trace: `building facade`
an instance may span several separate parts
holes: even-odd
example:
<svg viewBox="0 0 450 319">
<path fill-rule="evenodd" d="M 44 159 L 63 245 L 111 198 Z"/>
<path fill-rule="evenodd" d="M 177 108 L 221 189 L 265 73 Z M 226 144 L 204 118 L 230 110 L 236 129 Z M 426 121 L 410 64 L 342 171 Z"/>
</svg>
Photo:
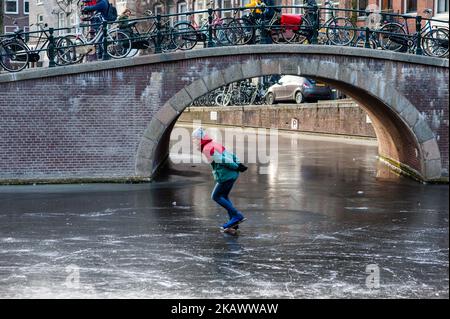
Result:
<svg viewBox="0 0 450 319">
<path fill-rule="evenodd" d="M 24 31 L 28 31 L 29 25 L 29 10 L 30 0 L 0 0 L 0 34 L 6 34 L 11 33 L 18 29 L 23 29 Z"/>
<path fill-rule="evenodd" d="M 425 17 L 424 9 L 431 9 L 432 11 L 430 18 L 448 21 L 449 19 L 449 0 L 345 0 L 340 2 L 339 0 L 341 8 L 364 10 L 369 7 L 376 7 L 382 12 L 400 14 L 413 17 L 419 15 Z M 364 25 L 366 19 L 364 13 L 358 13 L 356 19 L 359 26 Z M 411 31 L 415 31 L 415 23 L 414 19 L 407 19 L 409 20 L 408 24 Z M 398 21 L 402 23 L 405 21 Z M 433 24 L 439 24 L 438 22 Z"/>
<path fill-rule="evenodd" d="M 1 0 L 5 2 L 4 8 L 8 8 L 8 12 L 17 12 L 17 17 L 21 19 L 20 14 L 25 15 L 26 10 L 25 8 L 29 7 L 29 20 L 30 25 L 35 26 L 43 23 L 56 28 L 73 27 L 79 22 L 75 0 Z M 376 5 L 381 11 L 386 12 L 404 14 L 413 16 L 418 15 L 423 15 L 423 9 L 430 8 L 433 12 L 432 17 L 448 21 L 449 13 L 448 8 L 449 0 L 339 0 L 334 2 L 340 8 L 365 10 L 367 7 Z M 145 10 L 150 10 L 155 14 L 174 14 L 195 11 L 207 10 L 209 6 L 210 0 L 110 0 L 110 2 L 116 6 L 119 14 L 123 12 L 125 8 L 131 9 L 134 17 L 143 17 Z M 251 1 L 249 0 L 212 0 L 215 8 L 222 8 L 243 7 Z M 305 0 L 274 0 L 277 5 L 302 5 Z M 363 25 L 365 20 L 365 13 L 360 13 L 353 16 L 359 25 Z M 7 22 L 12 18 L 6 18 L 4 22 L 5 26 L 3 29 L 11 30 L 11 26 L 12 22 Z M 197 23 L 208 15 L 204 13 L 196 16 Z M 302 13 L 302 9 L 286 9 L 285 11 L 296 13 Z M 232 15 L 232 11 L 224 11 L 221 16 L 228 16 Z M 25 17 L 19 25 L 27 25 Z M 325 1 L 317 0 L 319 5 Z M 6 13 L 13 16 L 16 13 Z M 171 19 L 176 20 L 177 16 Z"/>
<path fill-rule="evenodd" d="M 30 0 L 30 15 L 29 13 L 30 30 L 34 31 L 39 29 L 39 26 L 47 25 L 48 27 L 52 27 L 56 29 L 67 28 L 72 28 L 76 26 L 80 23 L 79 13 L 79 9 L 77 6 L 77 0 Z M 68 30 L 59 30 L 57 34 L 63 34 L 69 32 Z M 109 0 L 109 2 L 115 5 L 117 0 Z"/>
</svg>

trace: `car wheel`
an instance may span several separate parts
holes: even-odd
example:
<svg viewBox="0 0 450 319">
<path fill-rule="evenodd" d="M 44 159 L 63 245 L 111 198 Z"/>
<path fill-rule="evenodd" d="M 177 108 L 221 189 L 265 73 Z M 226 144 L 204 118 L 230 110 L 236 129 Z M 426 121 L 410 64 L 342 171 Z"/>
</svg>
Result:
<svg viewBox="0 0 450 319">
<path fill-rule="evenodd" d="M 266 103 L 270 105 L 274 104 L 275 100 L 274 95 L 273 93 L 268 93 L 268 95 L 266 97 Z"/>
<path fill-rule="evenodd" d="M 298 105 L 299 104 L 303 103 L 304 99 L 303 94 L 301 92 L 297 92 L 295 95 L 295 101 Z"/>
</svg>

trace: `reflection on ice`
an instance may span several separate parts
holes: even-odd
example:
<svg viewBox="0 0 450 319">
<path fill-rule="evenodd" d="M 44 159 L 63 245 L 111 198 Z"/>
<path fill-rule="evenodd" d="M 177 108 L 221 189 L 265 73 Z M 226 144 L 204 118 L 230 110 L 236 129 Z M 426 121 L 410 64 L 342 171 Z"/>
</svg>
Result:
<svg viewBox="0 0 450 319">
<path fill-rule="evenodd" d="M 292 134 L 280 134 L 277 167 L 268 166 L 267 174 L 260 174 L 261 165 L 249 165 L 249 170 L 241 176 L 231 194 L 236 206 L 244 210 L 248 220 L 242 224 L 240 237 L 227 236 L 219 231 L 219 226 L 227 218 L 226 213 L 209 198 L 213 185 L 208 164 L 171 164 L 162 172 L 155 183 L 130 185 L 52 185 L 29 187 L 0 187 L 0 298 L 250 298 L 448 298 L 448 185 L 422 185 L 398 176 L 377 175 L 376 144 L 307 137 L 293 139 Z M 366 286 L 366 265 L 378 265 L 380 278 L 380 289 L 371 289 Z M 68 278 L 76 278 L 79 274 L 79 285 L 67 285 Z"/>
</svg>

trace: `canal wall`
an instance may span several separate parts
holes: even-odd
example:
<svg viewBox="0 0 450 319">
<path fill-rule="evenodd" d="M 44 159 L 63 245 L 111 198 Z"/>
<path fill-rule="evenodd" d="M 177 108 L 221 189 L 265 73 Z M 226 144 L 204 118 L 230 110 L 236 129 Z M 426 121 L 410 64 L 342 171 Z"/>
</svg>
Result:
<svg viewBox="0 0 450 319">
<path fill-rule="evenodd" d="M 201 123 L 206 124 L 247 127 L 266 128 L 274 128 L 285 130 L 313 133 L 340 135 L 358 137 L 377 138 L 370 119 L 365 111 L 358 106 L 353 100 L 346 99 L 344 100 L 320 101 L 317 103 L 307 103 L 299 105 L 293 104 L 284 104 L 249 106 L 207 107 L 189 107 L 183 112 L 178 121 L 183 122 L 201 121 Z"/>
</svg>

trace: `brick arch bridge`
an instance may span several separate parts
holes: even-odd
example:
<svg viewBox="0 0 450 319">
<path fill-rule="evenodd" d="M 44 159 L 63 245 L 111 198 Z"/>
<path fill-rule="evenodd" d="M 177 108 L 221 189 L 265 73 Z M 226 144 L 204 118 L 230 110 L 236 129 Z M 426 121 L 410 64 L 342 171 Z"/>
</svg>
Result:
<svg viewBox="0 0 450 319">
<path fill-rule="evenodd" d="M 145 180 L 151 177 L 167 157 L 170 133 L 179 115 L 194 99 L 218 87 L 238 80 L 265 75 L 280 74 L 299 75 L 321 79 L 354 98 L 370 115 L 379 143 L 379 154 L 389 162 L 425 181 L 448 180 L 448 60 L 389 52 L 346 47 L 294 45 L 255 45 L 242 47 L 212 48 L 63 67 L 26 71 L 21 73 L 0 75 L 0 90 L 2 97 L 0 101 L 0 147 L 2 154 L 0 165 L 0 182 L 47 180 Z"/>
</svg>

